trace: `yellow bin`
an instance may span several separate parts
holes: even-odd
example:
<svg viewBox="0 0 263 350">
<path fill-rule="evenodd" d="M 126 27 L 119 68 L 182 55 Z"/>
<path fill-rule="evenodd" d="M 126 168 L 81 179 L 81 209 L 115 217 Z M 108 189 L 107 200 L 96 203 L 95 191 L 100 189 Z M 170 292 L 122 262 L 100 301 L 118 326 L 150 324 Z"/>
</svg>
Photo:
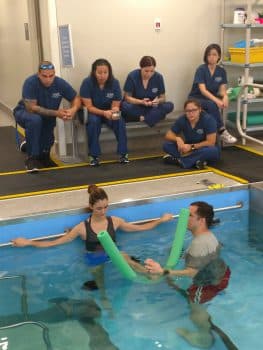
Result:
<svg viewBox="0 0 263 350">
<path fill-rule="evenodd" d="M 236 63 L 244 64 L 245 62 L 245 48 L 229 48 L 230 58 L 231 56 L 231 62 Z M 249 48 L 249 63 L 263 63 L 263 47 L 252 47 L 254 48 Z"/>
</svg>

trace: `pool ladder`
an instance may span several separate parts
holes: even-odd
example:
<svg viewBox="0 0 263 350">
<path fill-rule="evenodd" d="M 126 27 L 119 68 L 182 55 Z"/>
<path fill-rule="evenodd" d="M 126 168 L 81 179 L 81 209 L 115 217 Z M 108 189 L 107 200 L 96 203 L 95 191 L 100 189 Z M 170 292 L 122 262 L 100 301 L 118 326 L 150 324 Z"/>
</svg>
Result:
<svg viewBox="0 0 263 350">
<path fill-rule="evenodd" d="M 41 322 L 31 321 L 29 320 L 28 311 L 27 297 L 26 284 L 26 277 L 23 275 L 9 275 L 11 276 L 6 276 L 0 277 L 0 280 L 8 279 L 21 278 L 21 286 L 22 290 L 21 303 L 21 310 L 24 316 L 25 321 L 5 326 L 0 327 L 0 330 L 4 330 L 9 329 L 20 327 L 25 325 L 29 325 L 29 324 L 38 326 L 38 327 L 42 328 L 42 333 L 43 339 L 46 345 L 46 349 L 48 350 L 52 350 L 53 349 L 50 341 L 49 334 L 49 330 L 47 326 L 43 323 Z M 8 349 L 8 341 L 6 337 L 5 338 L 1 338 L 0 346 L 0 350 L 3 350 Z"/>
</svg>

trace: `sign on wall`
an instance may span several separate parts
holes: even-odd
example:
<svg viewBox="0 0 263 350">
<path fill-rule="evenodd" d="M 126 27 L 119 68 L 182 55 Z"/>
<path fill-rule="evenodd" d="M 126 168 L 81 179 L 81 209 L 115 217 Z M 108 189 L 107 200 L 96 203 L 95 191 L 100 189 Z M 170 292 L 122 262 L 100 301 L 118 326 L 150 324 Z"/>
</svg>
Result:
<svg viewBox="0 0 263 350">
<path fill-rule="evenodd" d="M 60 25 L 59 28 L 59 32 L 61 59 L 62 65 L 63 67 L 72 68 L 74 67 L 74 59 L 72 41 L 70 25 L 66 24 L 67 25 Z"/>
</svg>

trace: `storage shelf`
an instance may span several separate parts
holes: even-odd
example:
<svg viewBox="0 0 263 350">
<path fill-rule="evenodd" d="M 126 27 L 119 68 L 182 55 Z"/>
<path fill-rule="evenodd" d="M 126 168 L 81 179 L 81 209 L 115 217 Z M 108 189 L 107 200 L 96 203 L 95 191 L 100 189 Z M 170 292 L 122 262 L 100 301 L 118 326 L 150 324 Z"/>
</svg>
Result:
<svg viewBox="0 0 263 350">
<path fill-rule="evenodd" d="M 263 28 L 263 24 L 254 24 L 256 23 L 250 24 L 234 24 L 222 23 L 221 26 L 221 28 L 225 28 L 238 29 L 257 28 L 261 28 L 261 29 Z"/>
<path fill-rule="evenodd" d="M 248 90 L 243 87 L 242 92 L 244 95 L 242 99 L 237 102 L 236 112 L 228 113 L 228 119 L 236 123 L 237 128 L 242 138 L 242 143 L 245 144 L 248 137 L 247 132 L 263 130 L 263 100 L 262 96 L 256 98 L 248 99 Z M 261 55 L 259 58 L 259 49 L 257 52 L 253 50 L 252 51 L 248 44 L 244 49 L 245 50 L 235 51 L 233 47 L 231 53 L 233 55 L 232 59 L 243 63 L 232 62 L 229 60 L 222 61 L 222 66 L 239 68 L 244 76 L 244 85 L 248 84 L 251 69 L 263 67 L 263 62 L 257 62 L 262 60 Z M 234 39 L 237 35 L 243 34 L 243 38 L 247 44 L 251 42 L 251 38 L 253 31 L 262 30 L 263 28 L 263 24 L 255 23 L 249 23 L 239 24 L 225 23 L 229 21 L 229 15 L 226 21 L 225 4 L 228 0 L 222 0 L 221 23 L 221 44 L 222 52 L 226 52 L 227 48 L 225 42 L 225 36 L 231 36 L 231 31 L 235 31 L 235 35 L 232 35 Z M 246 0 L 246 5 L 243 6 L 245 9 L 248 19 L 252 18 L 252 9 L 256 1 Z M 235 113 L 240 110 L 241 116 L 240 121 L 236 119 Z M 255 106 L 255 111 L 248 111 L 249 107 L 253 110 L 253 103 Z M 257 63 L 249 63 L 249 61 L 254 61 Z M 263 32 L 259 34 L 262 37 Z M 238 57 L 239 54 L 243 56 Z M 227 7 L 231 9 L 231 6 Z"/>
<path fill-rule="evenodd" d="M 261 63 L 251 63 L 247 64 L 243 63 L 237 63 L 229 61 L 222 61 L 221 64 L 227 66 L 234 66 L 244 68 L 252 68 L 263 67 L 263 62 Z"/>
</svg>

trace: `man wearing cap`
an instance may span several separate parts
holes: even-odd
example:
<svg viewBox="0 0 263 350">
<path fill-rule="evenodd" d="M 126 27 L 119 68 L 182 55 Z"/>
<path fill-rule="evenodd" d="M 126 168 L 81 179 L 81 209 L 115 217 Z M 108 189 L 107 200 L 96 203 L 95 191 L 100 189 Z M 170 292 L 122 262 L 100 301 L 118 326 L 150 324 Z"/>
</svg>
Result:
<svg viewBox="0 0 263 350">
<path fill-rule="evenodd" d="M 38 68 L 38 73 L 31 76 L 26 79 L 23 85 L 22 92 L 22 98 L 14 110 L 14 115 L 17 123 L 22 126 L 25 130 L 26 151 L 28 156 L 25 162 L 25 165 L 28 172 L 37 172 L 40 167 L 47 167 L 51 165 L 50 154 L 50 150 L 54 142 L 54 129 L 57 117 L 65 121 L 73 118 L 80 105 L 80 100 L 76 92 L 68 82 L 61 78 L 55 75 L 55 67 L 50 61 L 42 61 Z M 70 102 L 70 108 L 59 108 L 63 97 Z"/>
</svg>

